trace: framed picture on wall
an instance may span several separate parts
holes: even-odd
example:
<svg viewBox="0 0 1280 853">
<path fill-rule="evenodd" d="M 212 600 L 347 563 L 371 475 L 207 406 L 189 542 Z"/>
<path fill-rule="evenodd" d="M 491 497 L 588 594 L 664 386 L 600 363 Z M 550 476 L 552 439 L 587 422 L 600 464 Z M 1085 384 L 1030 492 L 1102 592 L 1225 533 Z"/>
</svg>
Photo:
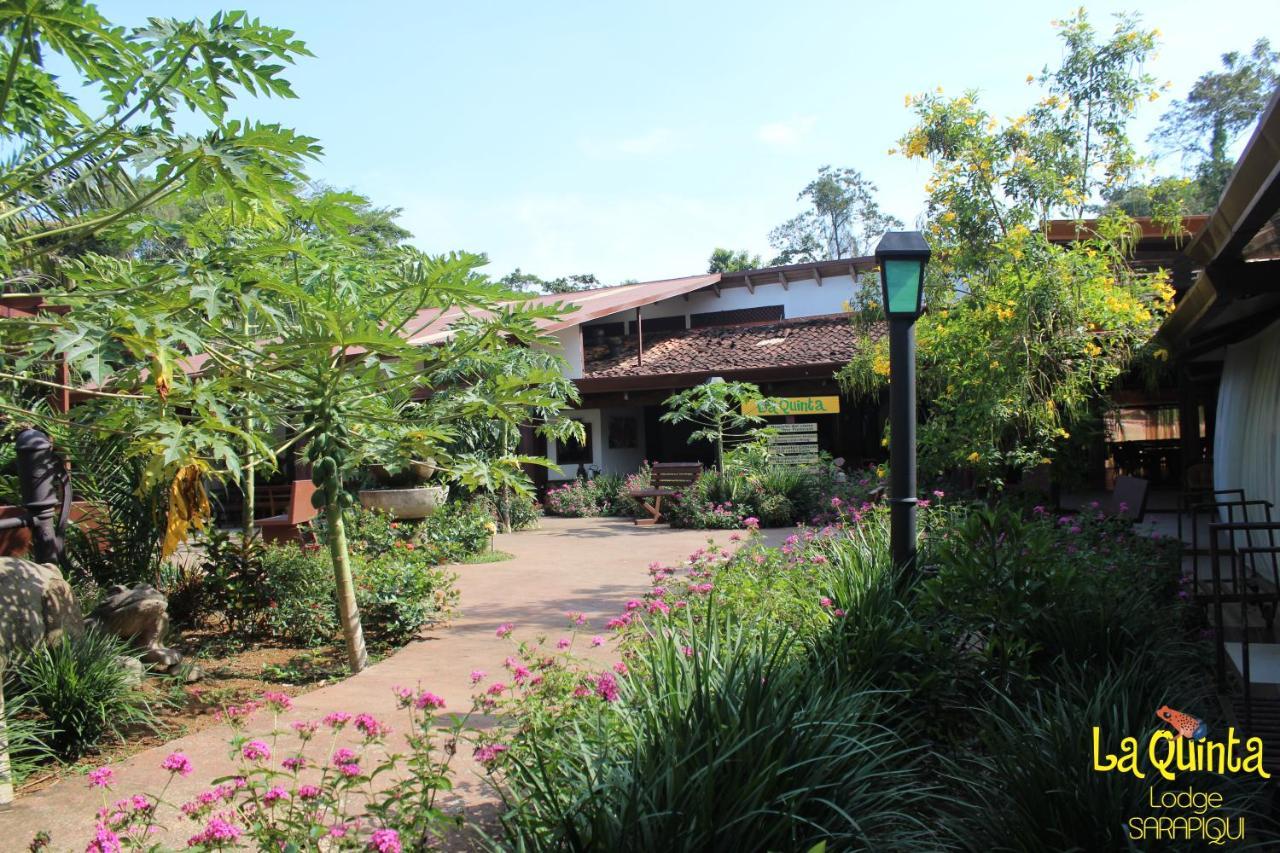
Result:
<svg viewBox="0 0 1280 853">
<path fill-rule="evenodd" d="M 556 463 L 560 466 L 578 464 L 590 464 L 594 463 L 592 443 L 592 423 L 584 421 L 576 421 L 583 426 L 584 434 L 582 443 L 571 440 L 556 441 Z"/>
<path fill-rule="evenodd" d="M 613 449 L 633 449 L 637 447 L 638 437 L 638 426 L 636 417 L 613 417 L 609 419 L 608 434 L 608 448 Z"/>
</svg>

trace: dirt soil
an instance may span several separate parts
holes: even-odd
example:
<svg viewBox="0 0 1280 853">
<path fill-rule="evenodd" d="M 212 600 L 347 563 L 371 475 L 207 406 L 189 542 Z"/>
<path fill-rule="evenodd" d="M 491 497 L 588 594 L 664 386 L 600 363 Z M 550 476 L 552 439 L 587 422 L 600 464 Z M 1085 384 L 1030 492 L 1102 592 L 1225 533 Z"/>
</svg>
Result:
<svg viewBox="0 0 1280 853">
<path fill-rule="evenodd" d="M 346 676 L 345 657 L 340 645 L 308 648 L 266 643 L 243 643 L 221 628 L 212 626 L 186 631 L 171 640 L 174 647 L 183 653 L 185 660 L 198 666 L 204 675 L 190 685 L 175 677 L 149 674 L 142 687 L 152 698 L 162 726 L 158 732 L 143 730 L 129 733 L 125 742 L 106 744 L 99 750 L 70 765 L 52 765 L 31 775 L 18 789 L 19 794 L 37 791 L 68 775 L 76 775 L 106 763 L 116 763 L 131 755 L 219 723 L 221 709 L 260 697 L 264 691 L 278 691 L 295 697 L 340 680 Z"/>
</svg>

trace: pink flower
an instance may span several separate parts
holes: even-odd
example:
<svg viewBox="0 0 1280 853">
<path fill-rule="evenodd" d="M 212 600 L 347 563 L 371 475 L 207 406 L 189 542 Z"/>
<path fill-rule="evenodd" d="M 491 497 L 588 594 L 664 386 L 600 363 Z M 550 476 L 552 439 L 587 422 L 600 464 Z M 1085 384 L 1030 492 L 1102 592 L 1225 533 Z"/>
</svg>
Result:
<svg viewBox="0 0 1280 853">
<path fill-rule="evenodd" d="M 263 694 L 262 698 L 266 705 L 278 713 L 292 709 L 293 705 L 292 699 L 284 693 L 276 691 L 268 691 Z"/>
<path fill-rule="evenodd" d="M 363 713 L 356 716 L 354 720 L 354 726 L 364 734 L 367 739 L 374 739 L 382 737 L 391 732 L 391 728 L 368 713 Z"/>
<path fill-rule="evenodd" d="M 398 833 L 393 829 L 379 829 L 372 833 L 369 841 L 368 848 L 379 853 L 402 853 L 402 847 Z"/>
<path fill-rule="evenodd" d="M 835 608 L 832 612 L 835 617 L 840 618 L 845 617 L 846 613 L 843 609 Z"/>
<path fill-rule="evenodd" d="M 750 529 L 758 529 L 760 524 L 759 519 L 753 516 L 745 517 L 742 522 L 745 528 Z"/>
<path fill-rule="evenodd" d="M 681 648 L 682 652 L 686 658 L 692 658 L 694 654 L 694 650 L 693 647 L 686 645 Z"/>
<path fill-rule="evenodd" d="M 503 623 L 495 630 L 495 635 L 500 638 L 505 638 L 509 636 L 515 628 L 514 623 Z"/>
<path fill-rule="evenodd" d="M 831 598 L 826 596 L 820 597 L 820 604 L 823 608 L 827 608 L 831 607 L 833 602 Z"/>
<path fill-rule="evenodd" d="M 932 493 L 935 498 L 941 499 L 945 497 L 945 493 L 941 490 L 934 490 Z"/>
<path fill-rule="evenodd" d="M 599 647 L 603 645 L 605 641 L 603 636 L 597 635 L 592 637 L 591 642 L 591 647 Z"/>
<path fill-rule="evenodd" d="M 145 795 L 139 794 L 135 794 L 130 800 L 130 804 L 135 811 L 143 811 L 151 809 L 153 805 L 149 799 Z"/>
<path fill-rule="evenodd" d="M 338 769 L 341 774 L 348 777 L 358 776 L 360 773 L 360 769 L 358 763 L 350 763 L 338 765 Z"/>
<path fill-rule="evenodd" d="M 428 692 L 424 692 L 418 696 L 414 706 L 419 710 L 433 710 L 445 708 L 445 700 L 441 696 Z"/>
<path fill-rule="evenodd" d="M 259 761 L 269 759 L 271 754 L 268 745 L 264 742 L 260 740 L 252 740 L 242 748 L 242 754 L 244 758 L 250 761 Z"/>
<path fill-rule="evenodd" d="M 843 505 L 842 499 L 837 496 L 832 496 L 830 503 L 832 507 L 837 508 Z"/>
<path fill-rule="evenodd" d="M 274 786 L 264 793 L 263 798 L 264 803 L 270 805 L 282 800 L 289 799 L 289 794 L 282 786 Z"/>
<path fill-rule="evenodd" d="M 634 599 L 630 599 L 626 604 L 626 611 L 632 611 L 640 607 L 641 607 L 641 601 Z"/>
<path fill-rule="evenodd" d="M 306 766 L 306 761 L 305 757 L 299 756 L 284 759 L 281 763 L 283 768 L 290 771 L 295 772 L 302 769 Z"/>
<path fill-rule="evenodd" d="M 99 821 L 96 825 L 96 831 L 94 837 L 85 848 L 85 853 L 120 853 L 121 849 L 119 838 L 105 823 Z"/>
<path fill-rule="evenodd" d="M 355 751 L 350 748 L 345 747 L 337 749 L 333 754 L 332 762 L 335 766 L 358 762 L 358 757 Z"/>
<path fill-rule="evenodd" d="M 472 684 L 477 684 L 485 678 L 487 674 L 484 670 L 477 669 L 470 672 L 470 679 Z"/>
<path fill-rule="evenodd" d="M 114 771 L 111 767 L 104 766 L 91 771 L 88 774 L 89 784 L 93 787 L 109 787 L 114 780 Z"/>
<path fill-rule="evenodd" d="M 193 771 L 193 767 L 188 757 L 183 753 L 178 750 L 169 754 L 162 762 L 161 767 L 173 773 L 176 773 L 184 777 L 188 776 Z"/>
<path fill-rule="evenodd" d="M 391 688 L 393 693 L 397 698 L 397 705 L 402 708 L 406 707 L 412 703 L 413 699 L 413 691 L 409 688 L 400 685 L 396 685 Z"/>
<path fill-rule="evenodd" d="M 518 684 L 522 684 L 529 676 L 531 672 L 527 667 L 521 664 L 517 664 L 512 670 L 513 680 Z"/>
<path fill-rule="evenodd" d="M 345 712 L 331 712 L 322 719 L 323 723 L 333 729 L 338 730 L 344 727 L 352 718 L 352 714 Z"/>
<path fill-rule="evenodd" d="M 502 682 L 494 682 L 488 687 L 486 692 L 490 695 L 494 695 L 495 696 L 500 695 L 506 691 L 506 685 Z"/>
<path fill-rule="evenodd" d="M 336 838 L 342 838 L 346 836 L 349 828 L 346 823 L 337 823 L 330 826 L 328 832 L 329 837 Z"/>
<path fill-rule="evenodd" d="M 624 662 L 618 661 L 613 666 L 614 671 L 620 675 L 624 675 L 625 676 L 628 672 L 628 668 Z"/>
<path fill-rule="evenodd" d="M 479 746 L 475 749 L 473 754 L 476 760 L 485 765 L 490 765 L 496 761 L 500 755 L 508 750 L 507 745 L 497 744 Z"/>
<path fill-rule="evenodd" d="M 557 642 L 557 648 L 561 650 L 567 649 L 571 644 L 570 638 L 561 637 Z"/>
<path fill-rule="evenodd" d="M 310 784 L 300 786 L 297 790 L 298 799 L 307 800 L 318 798 L 322 792 L 318 786 Z"/>
<path fill-rule="evenodd" d="M 917 506 L 920 508 L 926 508 L 930 505 L 930 501 L 927 499 L 921 499 L 917 501 Z"/>
<path fill-rule="evenodd" d="M 318 729 L 318 724 L 313 721 L 295 721 L 290 725 L 299 735 L 301 739 L 305 741 L 310 739 Z"/>
<path fill-rule="evenodd" d="M 740 534 L 734 533 L 730 535 L 729 540 L 732 542 L 738 542 L 742 540 Z"/>
<path fill-rule="evenodd" d="M 242 833 L 240 828 L 219 817 L 215 817 L 210 819 L 204 830 L 188 840 L 188 846 L 195 846 L 219 842 L 231 842 L 237 840 Z"/>
<path fill-rule="evenodd" d="M 617 700 L 619 696 L 618 686 L 616 679 L 612 673 L 604 672 L 595 677 L 595 694 L 607 702 L 612 702 Z"/>
</svg>

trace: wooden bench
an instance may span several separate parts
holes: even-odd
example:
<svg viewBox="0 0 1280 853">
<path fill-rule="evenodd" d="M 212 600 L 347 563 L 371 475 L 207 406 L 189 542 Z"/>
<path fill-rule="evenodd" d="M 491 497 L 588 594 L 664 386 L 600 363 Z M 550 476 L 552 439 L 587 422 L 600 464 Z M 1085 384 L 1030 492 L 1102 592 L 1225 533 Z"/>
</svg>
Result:
<svg viewBox="0 0 1280 853">
<path fill-rule="evenodd" d="M 302 541 L 304 536 L 302 526 L 313 520 L 318 514 L 311 501 L 317 487 L 309 478 L 292 481 L 288 488 L 288 503 L 283 513 L 256 520 L 254 524 L 260 531 L 264 542 Z"/>
<path fill-rule="evenodd" d="M 658 523 L 662 515 L 662 498 L 671 497 L 690 488 L 703 471 L 701 463 L 681 463 L 655 463 L 652 467 L 651 484 L 649 488 L 628 491 L 629 496 L 640 501 L 651 517 L 634 519 L 634 524 L 641 526 L 650 526 Z"/>
</svg>

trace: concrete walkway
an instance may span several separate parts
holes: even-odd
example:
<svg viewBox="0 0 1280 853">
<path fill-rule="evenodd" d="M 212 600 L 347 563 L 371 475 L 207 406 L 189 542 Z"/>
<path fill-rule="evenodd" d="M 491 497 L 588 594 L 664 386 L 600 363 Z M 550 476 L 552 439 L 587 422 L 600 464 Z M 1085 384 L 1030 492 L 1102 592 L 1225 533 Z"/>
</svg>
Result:
<svg viewBox="0 0 1280 853">
<path fill-rule="evenodd" d="M 635 527 L 627 520 L 547 518 L 538 530 L 496 536 L 496 547 L 515 556 L 503 563 L 458 566 L 461 615 L 450 625 L 432 632 L 354 677 L 296 698 L 288 719 L 315 719 L 331 711 L 368 712 L 402 730 L 406 722 L 391 690 L 394 685 L 419 686 L 445 697 L 448 712 L 465 713 L 471 708 L 471 670 L 486 670 L 492 678 L 503 678 L 502 662 L 519 640 L 547 634 L 551 642 L 570 633 L 566 612 L 583 612 L 591 622 L 585 636 L 579 635 L 574 650 L 588 653 L 590 635 L 605 632 L 603 623 L 648 588 L 650 562 L 679 562 L 710 539 L 728 547 L 730 533 Z M 83 777 L 73 776 L 19 800 L 0 815 L 0 850 L 24 849 L 37 829 L 51 831 L 54 850 L 81 849 L 91 835 L 95 811 L 102 804 L 101 791 L 90 789 Z M 186 779 L 175 778 L 164 799 L 180 803 L 209 786 L 208 781 L 235 769 L 227 754 L 231 731 L 223 724 L 140 753 L 115 766 L 115 794 L 159 793 L 170 775 L 158 766 L 173 749 L 186 752 L 197 769 Z M 454 764 L 456 791 L 450 807 L 489 813 L 495 797 L 480 777 L 469 748 L 462 748 Z M 192 823 L 169 811 L 160 818 L 170 831 L 166 843 L 180 848 L 197 829 Z M 266 734 L 271 728 L 271 714 L 260 710 L 250 724 L 250 731 Z M 515 622 L 514 634 L 508 641 L 495 638 L 495 628 L 503 622 Z M 772 531 L 771 540 L 790 531 Z"/>
</svg>

